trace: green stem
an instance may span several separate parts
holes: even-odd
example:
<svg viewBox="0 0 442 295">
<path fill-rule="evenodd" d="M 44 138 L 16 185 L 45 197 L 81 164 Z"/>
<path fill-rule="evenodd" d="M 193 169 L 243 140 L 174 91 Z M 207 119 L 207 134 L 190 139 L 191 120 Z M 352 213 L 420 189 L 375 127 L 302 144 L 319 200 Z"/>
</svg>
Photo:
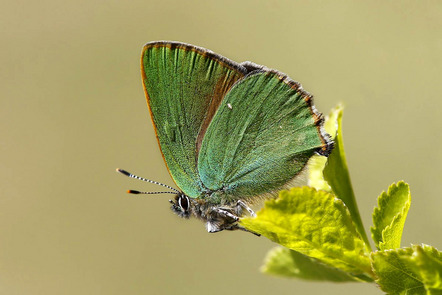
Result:
<svg viewBox="0 0 442 295">
<path fill-rule="evenodd" d="M 370 253 L 372 250 L 360 216 L 351 182 L 344 149 L 342 131 L 342 108 L 339 112 L 337 120 L 338 122 L 338 128 L 335 140 L 335 146 L 333 151 L 329 157 L 323 172 L 324 178 L 333 190 L 334 194 L 342 200 L 349 210 L 357 230 L 366 244 L 367 249 Z"/>
</svg>

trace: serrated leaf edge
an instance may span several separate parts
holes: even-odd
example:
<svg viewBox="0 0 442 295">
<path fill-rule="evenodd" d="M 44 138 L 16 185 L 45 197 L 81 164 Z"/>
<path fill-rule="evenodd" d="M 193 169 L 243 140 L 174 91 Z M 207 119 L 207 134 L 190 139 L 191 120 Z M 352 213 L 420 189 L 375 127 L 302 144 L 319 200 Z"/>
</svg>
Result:
<svg viewBox="0 0 442 295">
<path fill-rule="evenodd" d="M 377 207 L 374 208 L 372 215 L 373 222 L 373 226 L 369 227 L 372 234 L 372 238 L 378 250 L 384 250 L 382 249 L 381 249 L 379 244 L 384 241 L 377 241 L 374 236 L 374 231 L 378 231 L 377 227 L 374 226 L 376 218 L 381 214 L 381 205 L 382 201 L 390 195 L 393 189 L 397 188 L 401 185 L 403 185 L 407 186 L 408 190 L 408 195 L 410 196 L 410 189 L 409 184 L 402 180 L 399 181 L 391 184 L 387 190 L 388 191 L 382 191 L 378 198 L 377 199 Z M 389 225 L 386 226 L 380 233 L 380 234 L 383 240 L 383 233 L 387 227 L 391 227 L 394 221 L 397 220 L 398 215 L 402 214 L 407 203 L 411 205 L 410 197 L 409 197 L 407 201 L 408 202 L 405 202 L 400 213 L 396 214 L 393 218 Z M 408 215 L 408 210 L 407 213 Z"/>
<path fill-rule="evenodd" d="M 393 227 L 393 224 L 395 224 L 397 220 L 402 218 L 403 217 L 406 219 L 409 209 L 411 205 L 411 201 L 410 196 L 407 201 L 405 203 L 401 212 L 395 215 L 391 223 L 385 227 L 382 231 L 381 236 L 382 234 L 382 239 L 383 241 L 379 243 L 379 249 L 382 250 L 388 250 L 385 248 L 384 247 L 386 243 L 384 234 Z M 400 244 L 399 244 L 397 248 L 400 248 Z M 406 220 L 404 220 L 404 225 Z M 401 235 L 402 237 L 402 232 Z"/>
</svg>

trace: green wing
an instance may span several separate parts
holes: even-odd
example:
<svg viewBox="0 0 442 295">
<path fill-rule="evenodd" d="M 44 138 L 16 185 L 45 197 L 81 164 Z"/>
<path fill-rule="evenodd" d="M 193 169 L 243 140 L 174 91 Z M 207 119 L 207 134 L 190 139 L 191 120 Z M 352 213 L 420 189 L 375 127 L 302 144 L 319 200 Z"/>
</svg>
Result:
<svg viewBox="0 0 442 295">
<path fill-rule="evenodd" d="M 226 95 L 208 128 L 202 143 L 199 157 L 198 168 L 203 185 L 214 193 L 210 196 L 215 201 L 219 201 L 250 197 L 273 191 L 280 188 L 286 184 L 303 169 L 310 157 L 316 152 L 327 154 L 331 148 L 332 144 L 327 135 L 322 130 L 322 120 L 321 116 L 312 105 L 311 96 L 302 90 L 300 85 L 281 73 L 264 69 L 260 72 L 250 75 L 236 83 Z"/>
<path fill-rule="evenodd" d="M 210 51 L 194 46 L 176 42 L 153 42 L 145 45 L 142 53 L 141 62 L 142 77 L 148 104 L 162 154 L 171 175 L 177 186 L 186 194 L 191 197 L 201 196 L 204 189 L 197 171 L 197 157 L 204 133 L 225 94 L 235 82 L 246 74 L 247 69 Z"/>
</svg>

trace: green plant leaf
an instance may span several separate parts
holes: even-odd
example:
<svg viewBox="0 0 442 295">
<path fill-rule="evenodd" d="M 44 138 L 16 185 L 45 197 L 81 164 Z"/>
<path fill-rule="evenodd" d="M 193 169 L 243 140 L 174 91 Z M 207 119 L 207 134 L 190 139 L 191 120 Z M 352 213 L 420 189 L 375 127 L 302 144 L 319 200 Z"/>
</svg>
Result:
<svg viewBox="0 0 442 295">
<path fill-rule="evenodd" d="M 442 294 L 442 253 L 433 247 L 428 245 L 423 245 L 421 246 L 415 246 L 413 247 L 415 251 L 416 255 L 412 257 L 415 261 L 420 270 L 421 277 L 426 288 L 430 294 Z"/>
<path fill-rule="evenodd" d="M 342 131 L 342 120 L 343 112 L 342 107 L 338 109 L 337 122 L 337 133 L 334 141 L 335 143 L 334 149 L 328 158 L 327 163 L 323 171 L 324 179 L 325 179 L 335 195 L 344 202 L 348 209 L 359 233 L 363 239 L 368 250 L 371 251 L 371 249 L 359 212 L 352 187 L 344 149 Z"/>
<path fill-rule="evenodd" d="M 312 156 L 307 165 L 308 169 L 308 185 L 317 189 L 318 190 L 323 190 L 328 192 L 332 192 L 331 188 L 325 180 L 323 175 L 323 171 L 327 161 L 327 157 L 316 155 Z M 335 140 L 337 128 L 337 119 L 339 114 L 342 110 L 342 106 L 339 105 L 333 109 L 325 119 L 324 126 L 325 131 Z"/>
<path fill-rule="evenodd" d="M 240 222 L 246 229 L 258 233 L 283 246 L 319 260 L 329 265 L 354 274 L 366 273 L 371 274 L 371 268 L 365 245 L 353 224 L 349 213 L 343 202 L 331 194 L 324 191 L 319 191 L 309 187 L 300 187 L 285 191 L 280 191 L 278 199 L 267 201 L 255 218 L 243 218 Z"/>
<path fill-rule="evenodd" d="M 317 260 L 295 251 L 279 246 L 270 250 L 266 256 L 265 263 L 261 269 L 264 273 L 274 275 L 292 278 L 296 278 L 313 281 L 321 281 L 344 282 L 358 281 L 359 280 L 338 269 L 330 267 L 322 263 Z"/>
<path fill-rule="evenodd" d="M 380 285 L 381 289 L 389 294 L 439 294 L 442 290 L 442 284 L 441 280 L 442 272 L 442 268 L 441 253 L 432 247 L 423 245 L 422 246 L 414 245 L 412 247 L 399 249 L 373 252 L 371 256 L 373 268 L 378 278 L 376 282 Z"/>
<path fill-rule="evenodd" d="M 372 237 L 378 249 L 383 250 L 400 248 L 401 237 L 404 225 L 409 208 L 410 208 L 411 200 L 409 185 L 402 181 L 401 181 L 396 184 L 392 184 L 389 188 L 387 192 L 382 192 L 378 199 L 378 207 L 375 208 L 373 214 L 373 226 L 371 229 Z"/>
<path fill-rule="evenodd" d="M 323 156 L 317 155 L 313 155 L 310 159 L 307 164 L 308 170 L 308 186 L 312 187 L 318 190 L 323 190 L 328 192 L 332 192 L 331 188 L 325 180 L 323 176 L 323 170 L 326 164 L 327 160 L 327 158 Z"/>
<path fill-rule="evenodd" d="M 419 273 L 414 270 L 414 265 L 410 265 L 410 258 L 413 253 L 413 248 L 407 248 L 403 249 L 399 249 L 384 251 L 372 252 L 372 262 L 373 268 L 378 278 L 376 282 L 380 285 L 381 289 L 389 294 L 425 294 L 426 291 L 421 279 L 419 277 Z"/>
</svg>

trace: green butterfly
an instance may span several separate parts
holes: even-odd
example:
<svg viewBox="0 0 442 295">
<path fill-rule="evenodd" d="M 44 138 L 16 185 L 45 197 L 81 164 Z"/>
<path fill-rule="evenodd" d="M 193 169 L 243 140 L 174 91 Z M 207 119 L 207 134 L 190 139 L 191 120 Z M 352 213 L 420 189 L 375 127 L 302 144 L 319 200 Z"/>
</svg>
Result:
<svg viewBox="0 0 442 295">
<path fill-rule="evenodd" d="M 121 169 L 117 170 L 128 176 L 164 186 L 174 191 L 150 193 L 172 193 L 176 195 L 171 207 L 174 212 L 183 218 L 196 217 L 205 222 L 208 232 L 243 229 L 237 222 L 245 211 L 255 215 L 248 205 L 255 197 L 271 194 L 285 187 L 305 166 L 310 157 L 316 153 L 327 157 L 332 150 L 333 142 L 323 128 L 323 119 L 312 103 L 312 95 L 304 91 L 301 85 L 282 73 L 250 62 L 237 63 L 203 48 L 179 42 L 158 41 L 147 43 L 144 47 L 141 59 L 142 78 L 148 105 L 160 148 L 171 177 L 180 190 L 139 177 Z M 135 191 L 129 193 L 147 193 Z"/>
</svg>

